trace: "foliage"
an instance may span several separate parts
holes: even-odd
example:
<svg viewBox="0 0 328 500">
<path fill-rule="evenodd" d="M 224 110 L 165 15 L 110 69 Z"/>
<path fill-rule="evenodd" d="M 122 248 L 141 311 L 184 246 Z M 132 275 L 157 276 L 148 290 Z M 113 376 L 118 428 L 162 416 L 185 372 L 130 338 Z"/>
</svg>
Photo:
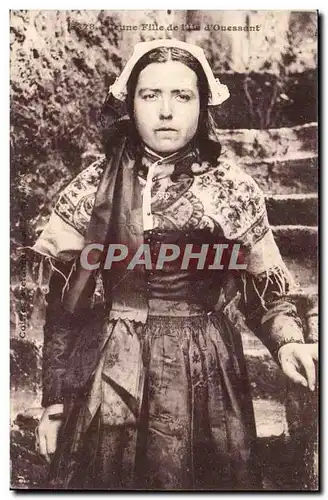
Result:
<svg viewBox="0 0 328 500">
<path fill-rule="evenodd" d="M 83 23 L 79 12 L 39 11 L 16 11 L 11 14 L 11 180 L 13 239 L 21 244 L 30 244 L 35 238 L 35 233 L 42 218 L 49 214 L 50 207 L 56 194 L 81 167 L 81 155 L 87 150 L 101 149 L 97 119 L 105 96 L 109 77 L 121 67 L 117 47 L 117 32 L 110 28 L 113 19 L 103 13 L 97 14 L 92 31 Z"/>
<path fill-rule="evenodd" d="M 18 338 L 12 338 L 11 341 L 10 367 L 11 379 L 11 383 L 13 388 L 26 386 L 29 390 L 36 390 L 40 384 L 40 349 L 35 342 Z"/>
</svg>

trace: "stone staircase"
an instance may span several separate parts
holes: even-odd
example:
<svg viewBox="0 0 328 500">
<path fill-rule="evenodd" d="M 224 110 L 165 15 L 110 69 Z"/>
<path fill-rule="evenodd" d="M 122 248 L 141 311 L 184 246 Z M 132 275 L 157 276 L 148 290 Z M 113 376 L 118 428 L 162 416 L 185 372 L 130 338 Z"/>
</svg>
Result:
<svg viewBox="0 0 328 500">
<path fill-rule="evenodd" d="M 293 296 L 304 325 L 306 339 L 311 342 L 318 340 L 318 325 L 316 311 L 318 300 L 318 169 L 317 144 L 317 123 L 312 123 L 290 129 L 219 131 L 224 151 L 236 160 L 257 182 L 265 193 L 268 216 L 278 246 L 286 264 L 300 288 Z M 317 453 L 317 414 L 318 400 L 317 395 L 289 384 L 265 348 L 253 334 L 245 330 L 243 334 L 243 341 L 253 395 L 253 401 L 263 467 L 264 488 L 268 490 L 314 490 L 318 488 Z"/>
<path fill-rule="evenodd" d="M 269 219 L 277 242 L 285 262 L 301 288 L 294 296 L 299 312 L 303 319 L 307 338 L 315 341 L 317 337 L 317 318 L 308 314 L 315 309 L 317 302 L 317 202 L 318 176 L 317 163 L 317 123 L 312 123 L 298 127 L 270 130 L 220 130 L 219 135 L 223 148 L 258 182 L 265 194 Z M 289 387 L 285 377 L 277 366 L 264 346 L 251 332 L 244 330 L 243 339 L 253 397 L 264 485 L 265 490 L 316 490 L 317 484 L 316 455 L 317 438 L 315 425 L 311 427 L 307 422 L 316 422 L 317 396 L 306 394 L 304 390 Z M 12 486 L 19 488 L 41 488 L 46 468 L 34 451 L 34 430 L 41 413 L 39 392 L 31 391 L 28 385 L 24 387 L 18 385 L 12 396 Z"/>
<path fill-rule="evenodd" d="M 283 257 L 290 270 L 301 287 L 300 296 L 303 300 L 306 293 L 314 301 L 317 295 L 318 224 L 318 184 L 317 123 L 312 123 L 304 125 L 288 128 L 265 130 L 222 130 L 218 131 L 224 153 L 233 158 L 248 173 L 255 179 L 265 194 L 269 221 L 272 227 L 275 238 Z"/>
</svg>

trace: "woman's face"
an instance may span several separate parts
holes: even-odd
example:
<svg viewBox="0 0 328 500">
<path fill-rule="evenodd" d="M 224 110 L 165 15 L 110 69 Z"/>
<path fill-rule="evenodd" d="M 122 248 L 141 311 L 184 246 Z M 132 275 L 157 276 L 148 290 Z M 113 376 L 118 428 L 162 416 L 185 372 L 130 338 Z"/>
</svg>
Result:
<svg viewBox="0 0 328 500">
<path fill-rule="evenodd" d="M 140 72 L 136 87 L 134 99 L 134 116 L 137 129 L 143 141 L 153 150 L 159 153 L 173 153 L 187 144 L 193 137 L 197 131 L 200 108 L 200 103 L 196 73 L 184 64 L 177 61 L 168 61 L 164 63 L 151 63 Z"/>
</svg>

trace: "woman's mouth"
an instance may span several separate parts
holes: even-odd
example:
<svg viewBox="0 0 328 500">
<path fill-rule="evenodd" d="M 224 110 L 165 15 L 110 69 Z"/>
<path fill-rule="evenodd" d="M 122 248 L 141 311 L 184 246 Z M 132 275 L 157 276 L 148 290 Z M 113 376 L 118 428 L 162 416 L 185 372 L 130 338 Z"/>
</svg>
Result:
<svg viewBox="0 0 328 500">
<path fill-rule="evenodd" d="M 162 127 L 157 129 L 156 128 L 156 132 L 177 132 L 177 130 L 173 128 L 169 127 Z"/>
</svg>

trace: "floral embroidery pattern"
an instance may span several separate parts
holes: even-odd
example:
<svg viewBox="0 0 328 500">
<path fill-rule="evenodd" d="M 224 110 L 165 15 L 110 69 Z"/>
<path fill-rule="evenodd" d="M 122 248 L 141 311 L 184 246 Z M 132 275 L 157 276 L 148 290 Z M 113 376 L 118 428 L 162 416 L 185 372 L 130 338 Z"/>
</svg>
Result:
<svg viewBox="0 0 328 500">
<path fill-rule="evenodd" d="M 169 221 L 170 228 L 189 229 L 199 228 L 200 222 L 204 214 L 204 209 L 203 205 L 198 198 L 197 198 L 189 191 L 188 191 L 182 196 L 166 210 L 159 213 L 155 213 L 156 217 L 155 221 L 160 229 L 169 229 L 168 225 L 164 222 Z"/>
<path fill-rule="evenodd" d="M 264 197 L 260 189 L 252 178 L 236 166 L 230 164 L 224 160 L 209 172 L 196 178 L 190 191 L 203 201 L 206 215 L 212 217 L 221 227 L 225 236 L 229 239 L 239 239 L 245 246 L 249 247 L 257 242 L 270 229 L 265 215 L 266 213 Z"/>
<path fill-rule="evenodd" d="M 54 209 L 55 213 L 63 219 L 67 223 L 75 228 L 80 234 L 84 235 L 88 225 L 93 207 L 96 193 L 104 166 L 107 158 L 104 156 L 97 160 L 84 170 L 63 190 L 57 203 Z"/>
</svg>

